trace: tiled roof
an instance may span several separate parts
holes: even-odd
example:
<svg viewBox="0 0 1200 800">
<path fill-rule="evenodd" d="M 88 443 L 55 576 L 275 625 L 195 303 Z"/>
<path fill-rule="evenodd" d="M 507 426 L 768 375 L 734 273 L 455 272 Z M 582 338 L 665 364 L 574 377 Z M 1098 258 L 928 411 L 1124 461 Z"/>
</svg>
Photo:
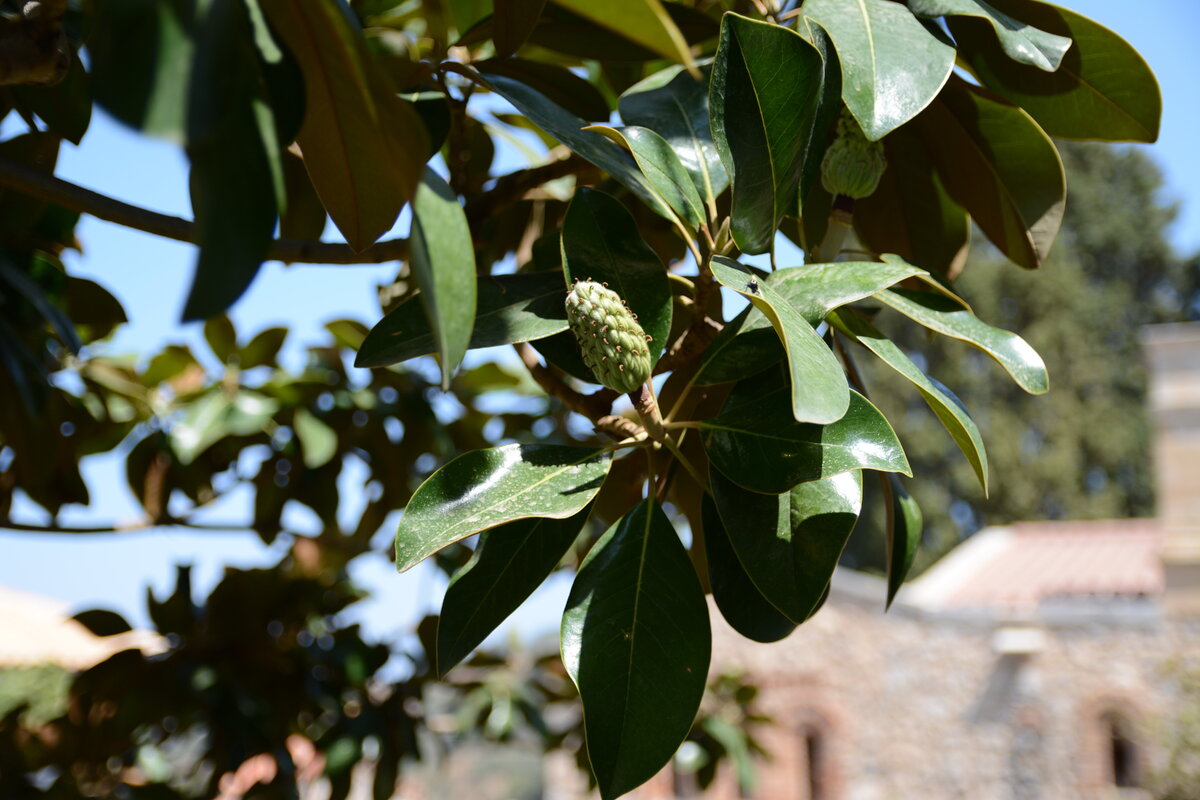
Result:
<svg viewBox="0 0 1200 800">
<path fill-rule="evenodd" d="M 923 605 L 944 608 L 1033 609 L 1048 599 L 1075 598 L 1160 597 L 1164 585 L 1160 554 L 1164 535 L 1156 520 L 1135 519 L 1126 520 L 1021 523 L 981 532 L 946 557 L 916 583 L 910 599 L 918 599 Z"/>
</svg>

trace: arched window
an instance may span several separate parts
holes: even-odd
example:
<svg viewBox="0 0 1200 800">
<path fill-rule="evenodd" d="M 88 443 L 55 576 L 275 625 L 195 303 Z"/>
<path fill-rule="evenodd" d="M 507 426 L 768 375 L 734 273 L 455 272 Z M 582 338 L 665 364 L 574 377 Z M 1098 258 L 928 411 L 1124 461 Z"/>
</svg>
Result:
<svg viewBox="0 0 1200 800">
<path fill-rule="evenodd" d="M 802 751 L 799 755 L 802 767 L 802 782 L 799 797 L 803 800 L 830 800 L 830 788 L 829 745 L 827 732 L 824 726 L 809 724 L 802 730 L 799 744 Z"/>
<path fill-rule="evenodd" d="M 1101 717 L 1102 729 L 1105 733 L 1108 777 L 1110 785 L 1119 788 L 1133 788 L 1141 786 L 1138 748 L 1133 737 L 1130 724 L 1125 717 L 1115 712 L 1108 712 Z"/>
</svg>

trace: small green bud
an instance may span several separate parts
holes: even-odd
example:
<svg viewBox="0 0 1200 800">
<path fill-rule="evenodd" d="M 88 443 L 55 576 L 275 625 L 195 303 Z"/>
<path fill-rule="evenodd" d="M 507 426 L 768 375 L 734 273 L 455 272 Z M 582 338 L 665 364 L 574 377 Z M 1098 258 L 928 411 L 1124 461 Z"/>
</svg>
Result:
<svg viewBox="0 0 1200 800">
<path fill-rule="evenodd" d="M 875 191 L 887 165 L 882 141 L 868 141 L 858 123 L 847 110 L 843 109 L 837 121 L 837 137 L 827 150 L 821 165 L 822 182 L 825 189 L 835 196 L 842 195 L 855 199 L 867 197 Z"/>
<path fill-rule="evenodd" d="M 617 293 L 596 281 L 577 281 L 565 300 L 569 325 L 579 343 L 584 362 L 602 385 L 623 393 L 635 392 L 650 376 L 652 365 L 647 343 L 649 338 L 638 323 L 636 317 Z"/>
</svg>

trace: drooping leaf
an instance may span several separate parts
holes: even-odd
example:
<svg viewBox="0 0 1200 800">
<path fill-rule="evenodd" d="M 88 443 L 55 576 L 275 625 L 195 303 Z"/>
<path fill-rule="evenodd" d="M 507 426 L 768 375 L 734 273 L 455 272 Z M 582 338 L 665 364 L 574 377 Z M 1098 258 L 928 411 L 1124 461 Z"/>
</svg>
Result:
<svg viewBox="0 0 1200 800">
<path fill-rule="evenodd" d="M 410 266 L 421 289 L 420 298 L 428 319 L 442 369 L 442 389 L 448 391 L 451 378 L 470 344 L 476 309 L 476 271 L 471 233 L 462 207 L 452 189 L 436 172 L 428 168 L 412 203 L 413 215 Z"/>
<path fill-rule="evenodd" d="M 694 68 L 694 62 L 687 42 L 660 0 L 606 0 L 602 3 L 597 3 L 592 0 L 554 0 L 557 4 L 616 32 L 672 61 Z"/>
<path fill-rule="evenodd" d="M 605 284 L 623 298 L 637 317 L 638 323 L 651 338 L 648 344 L 652 359 L 656 359 L 667 343 L 672 313 L 671 295 L 665 270 L 658 257 L 642 238 L 632 215 L 615 199 L 602 192 L 584 187 L 577 190 L 567 211 L 562 230 L 562 253 L 566 279 L 570 282 L 577 280 L 590 280 Z"/>
<path fill-rule="evenodd" d="M 400 520 L 396 538 L 396 567 L 401 573 L 442 548 L 473 534 L 519 519 L 534 517 L 568 518 L 579 512 L 597 493 L 610 465 L 609 451 L 558 445 L 512 445 L 473 451 L 457 457 L 428 478 L 413 495 Z"/>
<path fill-rule="evenodd" d="M 838 420 L 845 414 L 850 402 L 849 390 L 844 370 L 828 346 L 798 309 L 767 282 L 758 282 L 751 271 L 734 261 L 723 257 L 715 257 L 711 265 L 713 275 L 721 284 L 742 294 L 763 314 L 769 319 L 785 348 L 791 381 L 792 413 L 796 421 L 826 424 Z"/>
<path fill-rule="evenodd" d="M 950 76 L 955 60 L 955 48 L 919 21 L 904 5 L 886 0 L 807 0 L 802 9 L 804 15 L 825 30 L 836 48 L 842 71 L 842 97 L 869 140 L 878 140 L 914 117 L 932 101 Z"/>
<path fill-rule="evenodd" d="M 841 262 L 834 264 L 815 264 L 777 270 L 764 280 L 812 326 L 818 325 L 832 309 L 861 299 L 907 278 L 924 274 L 923 270 L 910 264 L 871 262 Z M 752 306 L 725 326 L 705 351 L 695 383 L 705 385 L 734 381 L 754 374 L 778 362 L 784 352 L 779 344 L 770 319 Z"/>
<path fill-rule="evenodd" d="M 540 339 L 567 330 L 564 300 L 566 291 L 559 273 L 519 273 L 515 274 L 480 277 L 476 280 L 477 308 L 469 348 L 486 347 Z M 382 367 L 436 351 L 436 343 L 419 297 L 411 297 L 395 308 L 373 327 L 359 349 L 355 363 L 359 367 Z"/>
<path fill-rule="evenodd" d="M 1048 378 L 1044 362 L 1028 343 L 1017 334 L 985 324 L 960 304 L 942 294 L 901 289 L 888 289 L 876 294 L 876 298 L 931 330 L 969 343 L 991 356 L 1003 367 L 1023 390 L 1032 394 L 1040 394 L 1048 391 Z"/>
<path fill-rule="evenodd" d="M 314 186 L 332 219 L 354 249 L 363 250 L 392 227 L 404 202 L 413 195 L 420 181 L 427 148 L 425 130 L 412 108 L 396 95 L 371 59 L 360 29 L 336 2 L 316 2 L 295 4 L 284 0 L 260 0 L 262 7 L 303 72 L 306 89 L 306 117 L 297 139 Z"/>
<path fill-rule="evenodd" d="M 841 419 L 828 425 L 795 422 L 791 412 L 787 382 L 781 373 L 772 370 L 737 383 L 718 417 L 699 422 L 706 451 L 712 463 L 727 477 L 744 488 L 763 493 L 780 494 L 803 482 L 819 480 L 850 470 L 867 469 L 911 474 L 907 459 L 891 425 L 869 401 L 852 390 L 849 409 Z"/>
<path fill-rule="evenodd" d="M 785 213 L 794 213 L 793 205 L 813 137 L 825 76 L 825 65 L 818 50 L 798 34 L 784 27 L 727 13 L 723 16 L 720 42 L 712 71 L 710 90 L 711 131 L 714 144 L 732 184 L 731 233 L 741 252 L 752 254 L 770 250 L 777 228 Z"/>
<path fill-rule="evenodd" d="M 562 66 L 514 58 L 502 59 L 491 59 L 474 63 L 473 67 L 486 76 L 500 75 L 515 80 L 536 91 L 566 111 L 583 119 L 595 122 L 607 121 L 610 113 L 605 98 L 593 84 Z"/>
<path fill-rule="evenodd" d="M 784 615 L 764 597 L 747 574 L 729 540 L 728 534 L 711 496 L 705 493 L 701 499 L 705 549 L 713 598 L 724 619 L 741 635 L 758 642 L 773 642 L 786 638 L 798 625 Z M 722 479 L 715 471 L 711 480 Z"/>
<path fill-rule="evenodd" d="M 912 383 L 952 437 L 970 463 L 986 495 L 988 489 L 988 465 L 984 445 L 978 428 L 956 396 L 924 373 L 900 348 L 865 319 L 851 311 L 836 312 L 831 318 L 838 328 L 871 351 L 889 366 Z"/>
<path fill-rule="evenodd" d="M 934 166 L 932 157 L 916 132 L 910 126 L 895 131 L 884 139 L 887 167 L 875 192 L 870 196 L 856 200 L 854 208 L 854 228 L 863 243 L 874 252 L 897 254 L 951 279 L 955 278 L 965 261 L 970 237 L 969 219 L 966 210 L 950 197 Z"/>
<path fill-rule="evenodd" d="M 887 608 L 891 605 L 910 569 L 921 540 L 923 520 L 921 511 L 917 503 L 905 489 L 897 475 L 881 475 L 888 501 L 887 518 L 888 587 Z"/>
<path fill-rule="evenodd" d="M 1161 114 L 1161 95 L 1157 80 L 1141 55 L 1123 39 L 1105 27 L 1068 9 L 1032 0 L 988 0 L 997 10 L 1038 28 L 1074 40 L 1057 71 L 1050 73 L 1012 61 L 998 44 L 985 23 L 966 18 L 948 20 L 951 32 L 959 44 L 959 54 L 972 73 L 988 88 L 1025 109 L 1049 135 L 1062 138 L 1119 141 L 1154 142 L 1158 136 Z"/>
<path fill-rule="evenodd" d="M 293 429 L 300 445 L 304 465 L 309 469 L 317 469 L 329 463 L 337 452 L 338 440 L 337 432 L 302 406 L 296 410 L 293 420 Z"/>
<path fill-rule="evenodd" d="M 830 583 L 832 575 L 861 510 L 862 498 L 862 477 L 859 471 L 844 472 L 826 479 L 802 483 L 782 494 L 762 494 L 745 490 L 717 471 L 711 473 L 713 496 L 734 552 L 750 580 L 767 601 L 796 625 L 810 618 Z"/>
<path fill-rule="evenodd" d="M 648 183 L 656 192 L 694 231 L 705 225 L 706 215 L 703 202 L 689 174 L 668 142 L 662 137 L 650 129 L 638 126 L 591 126 L 592 129 L 602 133 L 631 152 Z"/>
<path fill-rule="evenodd" d="M 619 103 L 620 114 L 625 123 L 649 128 L 666 139 L 691 177 L 700 195 L 707 204 L 714 204 L 716 198 L 728 187 L 728 176 L 713 143 L 709 120 L 708 82 L 699 80 L 680 67 L 673 67 L 654 74 L 626 90 L 621 96 Z"/>
<path fill-rule="evenodd" d="M 586 130 L 587 122 L 558 105 L 541 93 L 522 82 L 503 75 L 494 74 L 482 76 L 488 86 L 507 100 L 540 128 L 581 156 L 609 173 L 645 202 L 655 212 L 668 219 L 674 219 L 674 213 L 668 204 L 661 200 L 642 175 L 631 155 L 599 132 Z"/>
<path fill-rule="evenodd" d="M 526 41 L 536 26 L 542 13 L 546 0 L 493 0 L 494 9 L 492 19 L 492 35 L 498 57 L 510 56 L 517 52 Z"/>
<path fill-rule="evenodd" d="M 984 21 L 991 26 L 1003 51 L 1013 60 L 1036 67 L 1048 73 L 1059 69 L 1063 56 L 1071 45 L 1071 39 L 1041 30 L 1009 16 L 983 0 L 909 0 L 909 8 L 917 17 L 969 17 Z M 947 24 L 958 24 L 959 19 L 951 19 Z"/>
<path fill-rule="evenodd" d="M 443 676 L 485 640 L 551 573 L 578 537 L 590 513 L 590 506 L 566 519 L 537 518 L 514 521 L 482 533 L 472 558 L 452 576 L 442 604 L 437 633 L 437 671 Z"/>
<path fill-rule="evenodd" d="M 1044 261 L 1057 233 L 1064 210 L 1066 188 L 1063 167 L 1053 142 L 1024 111 L 998 99 L 956 77 L 918 120 L 919 130 L 938 168 L 939 177 L 954 200 L 966 208 L 989 239 L 1017 265 L 1035 269 Z"/>
<path fill-rule="evenodd" d="M 619 521 L 594 545 L 579 570 L 562 620 L 561 643 L 564 664 L 580 692 L 589 760 L 603 799 L 615 798 L 651 778 L 672 757 L 692 726 L 706 683 L 711 647 L 711 637 L 704 594 L 684 548 L 663 511 L 653 500 L 644 501 Z"/>
</svg>

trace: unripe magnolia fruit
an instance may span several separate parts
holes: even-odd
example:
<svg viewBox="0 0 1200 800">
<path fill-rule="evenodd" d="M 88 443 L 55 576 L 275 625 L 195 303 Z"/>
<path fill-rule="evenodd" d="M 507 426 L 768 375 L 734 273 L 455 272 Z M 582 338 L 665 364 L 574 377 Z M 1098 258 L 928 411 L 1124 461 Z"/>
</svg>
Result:
<svg viewBox="0 0 1200 800">
<path fill-rule="evenodd" d="M 649 338 L 638 323 L 635 316 L 617 293 L 596 281 L 577 281 L 565 300 L 569 326 L 579 343 L 584 362 L 602 385 L 623 393 L 635 392 L 650 376 L 652 365 L 647 342 Z"/>
<path fill-rule="evenodd" d="M 882 141 L 868 141 L 858 123 L 844 108 L 837 122 L 837 137 L 827 150 L 821 165 L 822 182 L 825 189 L 834 195 L 842 195 L 855 199 L 867 197 L 875 191 L 887 165 Z"/>
</svg>

